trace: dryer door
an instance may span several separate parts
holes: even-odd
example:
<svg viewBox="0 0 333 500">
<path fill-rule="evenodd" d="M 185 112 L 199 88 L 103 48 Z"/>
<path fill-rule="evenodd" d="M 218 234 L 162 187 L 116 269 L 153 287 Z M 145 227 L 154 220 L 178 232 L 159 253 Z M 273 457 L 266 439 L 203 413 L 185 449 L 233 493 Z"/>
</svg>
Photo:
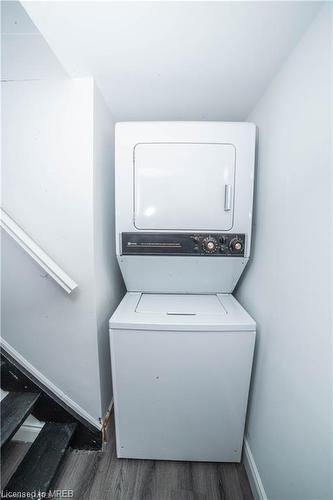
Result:
<svg viewBox="0 0 333 500">
<path fill-rule="evenodd" d="M 134 151 L 134 224 L 138 229 L 149 230 L 196 230 L 211 231 L 230 230 L 233 225 L 235 170 L 235 147 L 231 144 L 177 143 L 142 143 L 136 145 Z"/>
</svg>

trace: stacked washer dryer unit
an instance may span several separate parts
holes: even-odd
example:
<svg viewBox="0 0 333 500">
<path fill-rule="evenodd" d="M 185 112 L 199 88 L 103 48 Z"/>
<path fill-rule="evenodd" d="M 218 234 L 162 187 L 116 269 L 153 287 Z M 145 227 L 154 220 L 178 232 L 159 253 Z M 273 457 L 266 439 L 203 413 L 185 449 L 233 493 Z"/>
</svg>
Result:
<svg viewBox="0 0 333 500">
<path fill-rule="evenodd" d="M 117 450 L 118 457 L 152 459 L 235 462 L 240 461 L 255 338 L 255 323 L 231 294 L 250 256 L 255 145 L 255 125 L 247 123 L 198 122 L 134 122 L 116 124 L 116 240 L 118 260 L 128 291 L 110 321 L 110 336 Z"/>
</svg>

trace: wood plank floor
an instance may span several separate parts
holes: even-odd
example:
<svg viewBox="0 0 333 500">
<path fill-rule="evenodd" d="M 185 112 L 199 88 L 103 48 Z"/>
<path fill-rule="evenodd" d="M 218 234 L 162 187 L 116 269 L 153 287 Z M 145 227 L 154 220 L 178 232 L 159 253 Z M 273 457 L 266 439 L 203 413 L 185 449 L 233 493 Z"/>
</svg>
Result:
<svg viewBox="0 0 333 500">
<path fill-rule="evenodd" d="M 74 500 L 253 500 L 245 470 L 242 464 L 227 464 L 137 460 L 117 459 L 115 449 L 115 436 L 111 429 L 108 444 L 103 452 L 73 450 L 68 452 L 58 471 L 57 477 L 51 488 L 73 490 Z M 14 468 L 12 462 L 17 462 L 20 456 L 25 455 L 29 445 L 14 442 L 7 445 L 2 462 L 2 480 L 7 482 Z"/>
</svg>

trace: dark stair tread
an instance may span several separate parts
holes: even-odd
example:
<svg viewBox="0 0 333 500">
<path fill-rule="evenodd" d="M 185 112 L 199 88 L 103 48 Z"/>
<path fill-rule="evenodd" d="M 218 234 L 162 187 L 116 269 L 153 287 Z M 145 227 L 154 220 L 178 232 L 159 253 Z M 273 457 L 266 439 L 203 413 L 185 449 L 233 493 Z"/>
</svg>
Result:
<svg viewBox="0 0 333 500">
<path fill-rule="evenodd" d="M 40 492 L 45 493 L 49 491 L 50 485 L 54 477 L 68 447 L 77 425 L 76 423 L 52 423 L 46 423 L 35 440 L 10 480 L 5 489 L 6 492 Z"/>
<path fill-rule="evenodd" d="M 1 448 L 12 437 L 27 417 L 31 412 L 39 397 L 40 393 L 20 392 L 11 392 L 1 402 Z"/>
</svg>

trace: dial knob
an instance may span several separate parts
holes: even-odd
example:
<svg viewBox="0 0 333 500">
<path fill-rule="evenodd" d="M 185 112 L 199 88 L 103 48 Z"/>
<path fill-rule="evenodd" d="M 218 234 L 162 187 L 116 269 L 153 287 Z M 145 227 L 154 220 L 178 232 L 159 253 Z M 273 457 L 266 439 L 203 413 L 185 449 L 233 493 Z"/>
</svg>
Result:
<svg viewBox="0 0 333 500">
<path fill-rule="evenodd" d="M 216 239 L 212 237 L 206 237 L 202 242 L 202 247 L 204 252 L 208 253 L 212 253 L 216 252 L 218 247 L 218 243 Z"/>
<path fill-rule="evenodd" d="M 243 250 L 243 241 L 238 238 L 233 238 L 231 241 L 229 246 L 231 251 L 234 251 L 239 252 Z"/>
</svg>

